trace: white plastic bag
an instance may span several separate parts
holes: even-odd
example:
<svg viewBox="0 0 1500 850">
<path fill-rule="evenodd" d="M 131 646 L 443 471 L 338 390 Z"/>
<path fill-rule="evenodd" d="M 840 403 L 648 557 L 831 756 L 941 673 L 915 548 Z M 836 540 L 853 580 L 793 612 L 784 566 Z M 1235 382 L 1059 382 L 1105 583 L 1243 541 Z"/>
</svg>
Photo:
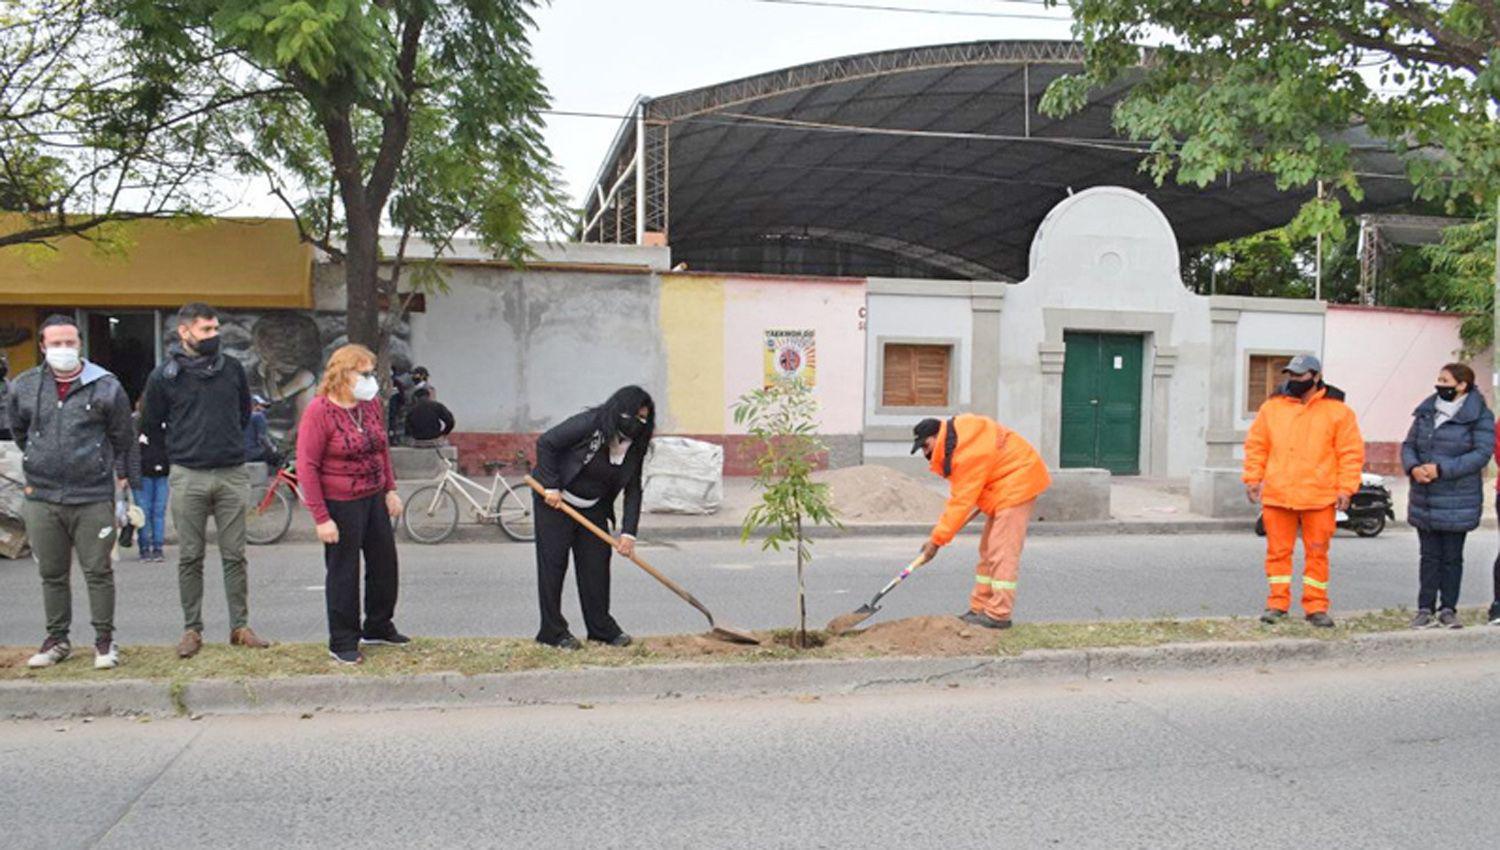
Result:
<svg viewBox="0 0 1500 850">
<path fill-rule="evenodd" d="M 705 515 L 717 512 L 723 500 L 723 448 L 718 445 L 682 437 L 661 437 L 653 440 L 645 462 L 643 474 L 643 509 L 648 512 Z"/>
</svg>

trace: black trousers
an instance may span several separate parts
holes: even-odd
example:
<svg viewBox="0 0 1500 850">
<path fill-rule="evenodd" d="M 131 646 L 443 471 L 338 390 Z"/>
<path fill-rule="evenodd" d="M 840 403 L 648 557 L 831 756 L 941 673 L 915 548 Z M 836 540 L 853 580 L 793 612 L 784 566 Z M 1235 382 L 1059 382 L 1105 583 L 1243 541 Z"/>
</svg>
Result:
<svg viewBox="0 0 1500 850">
<path fill-rule="evenodd" d="M 561 600 L 570 554 L 576 567 L 579 598 L 589 639 L 608 642 L 619 636 L 623 631 L 610 614 L 610 564 L 613 548 L 595 536 L 561 511 L 548 507 L 541 496 L 534 493 L 535 541 L 537 560 L 538 591 L 541 623 L 536 638 L 538 642 L 555 645 L 570 631 L 561 609 Z M 606 528 L 610 518 L 610 506 L 602 502 L 579 512 L 601 528 Z"/>
<path fill-rule="evenodd" d="M 394 631 L 393 616 L 397 600 L 399 577 L 394 531 L 385 504 L 385 495 L 381 493 L 352 501 L 327 501 L 327 508 L 339 531 L 339 542 L 325 546 L 325 593 L 331 650 L 336 652 L 356 650 L 361 636 L 376 638 L 385 637 Z M 364 560 L 365 584 L 363 630 L 360 621 L 360 567 L 361 553 Z"/>
<path fill-rule="evenodd" d="M 1467 532 L 1430 531 L 1419 529 L 1420 557 L 1418 608 L 1433 612 L 1441 608 L 1456 609 L 1462 580 L 1464 551 Z"/>
</svg>

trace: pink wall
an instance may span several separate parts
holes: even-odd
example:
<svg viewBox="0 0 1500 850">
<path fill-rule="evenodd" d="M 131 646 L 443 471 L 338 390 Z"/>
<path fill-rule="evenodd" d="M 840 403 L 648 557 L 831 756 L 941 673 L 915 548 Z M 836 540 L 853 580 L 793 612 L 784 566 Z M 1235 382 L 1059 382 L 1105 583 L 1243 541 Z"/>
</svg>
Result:
<svg viewBox="0 0 1500 850">
<path fill-rule="evenodd" d="M 1327 382 L 1342 388 L 1359 418 L 1360 429 L 1367 443 L 1400 443 L 1407 433 L 1413 408 L 1431 393 L 1437 372 L 1446 362 L 1468 362 L 1477 374 L 1477 384 L 1487 399 L 1493 400 L 1492 359 L 1489 351 L 1467 360 L 1461 357 L 1460 316 L 1436 312 L 1329 304 L 1326 318 L 1324 363 Z"/>
<path fill-rule="evenodd" d="M 764 334 L 768 329 L 811 329 L 815 330 L 816 370 L 814 394 L 818 402 L 822 432 L 830 434 L 857 434 L 863 431 L 865 338 L 860 312 L 866 302 L 863 281 L 820 282 L 814 279 L 774 281 L 730 277 L 725 278 L 724 354 L 725 398 L 730 404 L 744 392 L 762 386 Z M 726 409 L 725 433 L 744 433 L 733 422 L 732 413 Z"/>
</svg>

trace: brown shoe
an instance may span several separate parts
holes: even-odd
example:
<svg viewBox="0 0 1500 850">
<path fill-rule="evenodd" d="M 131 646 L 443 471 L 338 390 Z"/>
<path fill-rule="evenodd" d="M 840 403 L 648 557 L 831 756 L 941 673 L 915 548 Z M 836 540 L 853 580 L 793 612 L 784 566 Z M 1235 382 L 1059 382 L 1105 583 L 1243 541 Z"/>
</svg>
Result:
<svg viewBox="0 0 1500 850">
<path fill-rule="evenodd" d="M 186 630 L 181 638 L 177 647 L 177 653 L 180 658 L 185 659 L 193 657 L 201 650 L 202 644 L 201 632 L 193 630 Z"/>
<path fill-rule="evenodd" d="M 261 638 L 248 626 L 231 631 L 230 640 L 231 645 L 249 648 L 263 649 L 272 646 L 271 642 Z"/>
</svg>

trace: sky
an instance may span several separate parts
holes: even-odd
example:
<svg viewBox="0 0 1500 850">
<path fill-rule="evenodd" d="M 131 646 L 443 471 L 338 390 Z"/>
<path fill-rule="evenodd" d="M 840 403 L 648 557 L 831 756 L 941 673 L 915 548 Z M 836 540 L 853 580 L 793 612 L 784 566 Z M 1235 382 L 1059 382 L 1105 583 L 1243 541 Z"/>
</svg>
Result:
<svg viewBox="0 0 1500 850">
<path fill-rule="evenodd" d="M 1070 39 L 1071 33 L 1067 10 L 1044 7 L 1039 0 L 607 0 L 556 0 L 536 11 L 532 48 L 555 110 L 624 115 L 638 96 L 658 96 L 813 61 L 887 49 L 994 39 Z M 546 139 L 575 208 L 590 188 L 621 120 L 614 118 L 577 117 L 547 114 Z M 285 208 L 261 184 L 250 180 L 231 190 L 231 215 L 286 216 Z M 886 8 L 833 8 L 834 3 Z"/>
<path fill-rule="evenodd" d="M 1071 34 L 1067 9 L 1048 9 L 1035 0 L 833 0 L 826 2 L 927 10 L 920 13 L 861 8 L 839 8 L 757 0 L 557 0 L 537 13 L 533 50 L 556 110 L 623 115 L 638 95 L 658 96 L 818 60 L 888 49 L 994 39 L 1069 39 Z M 576 207 L 591 186 L 619 124 L 619 120 L 548 115 L 546 138 Z M 1056 18 L 1053 22 L 1026 16 Z"/>
</svg>

